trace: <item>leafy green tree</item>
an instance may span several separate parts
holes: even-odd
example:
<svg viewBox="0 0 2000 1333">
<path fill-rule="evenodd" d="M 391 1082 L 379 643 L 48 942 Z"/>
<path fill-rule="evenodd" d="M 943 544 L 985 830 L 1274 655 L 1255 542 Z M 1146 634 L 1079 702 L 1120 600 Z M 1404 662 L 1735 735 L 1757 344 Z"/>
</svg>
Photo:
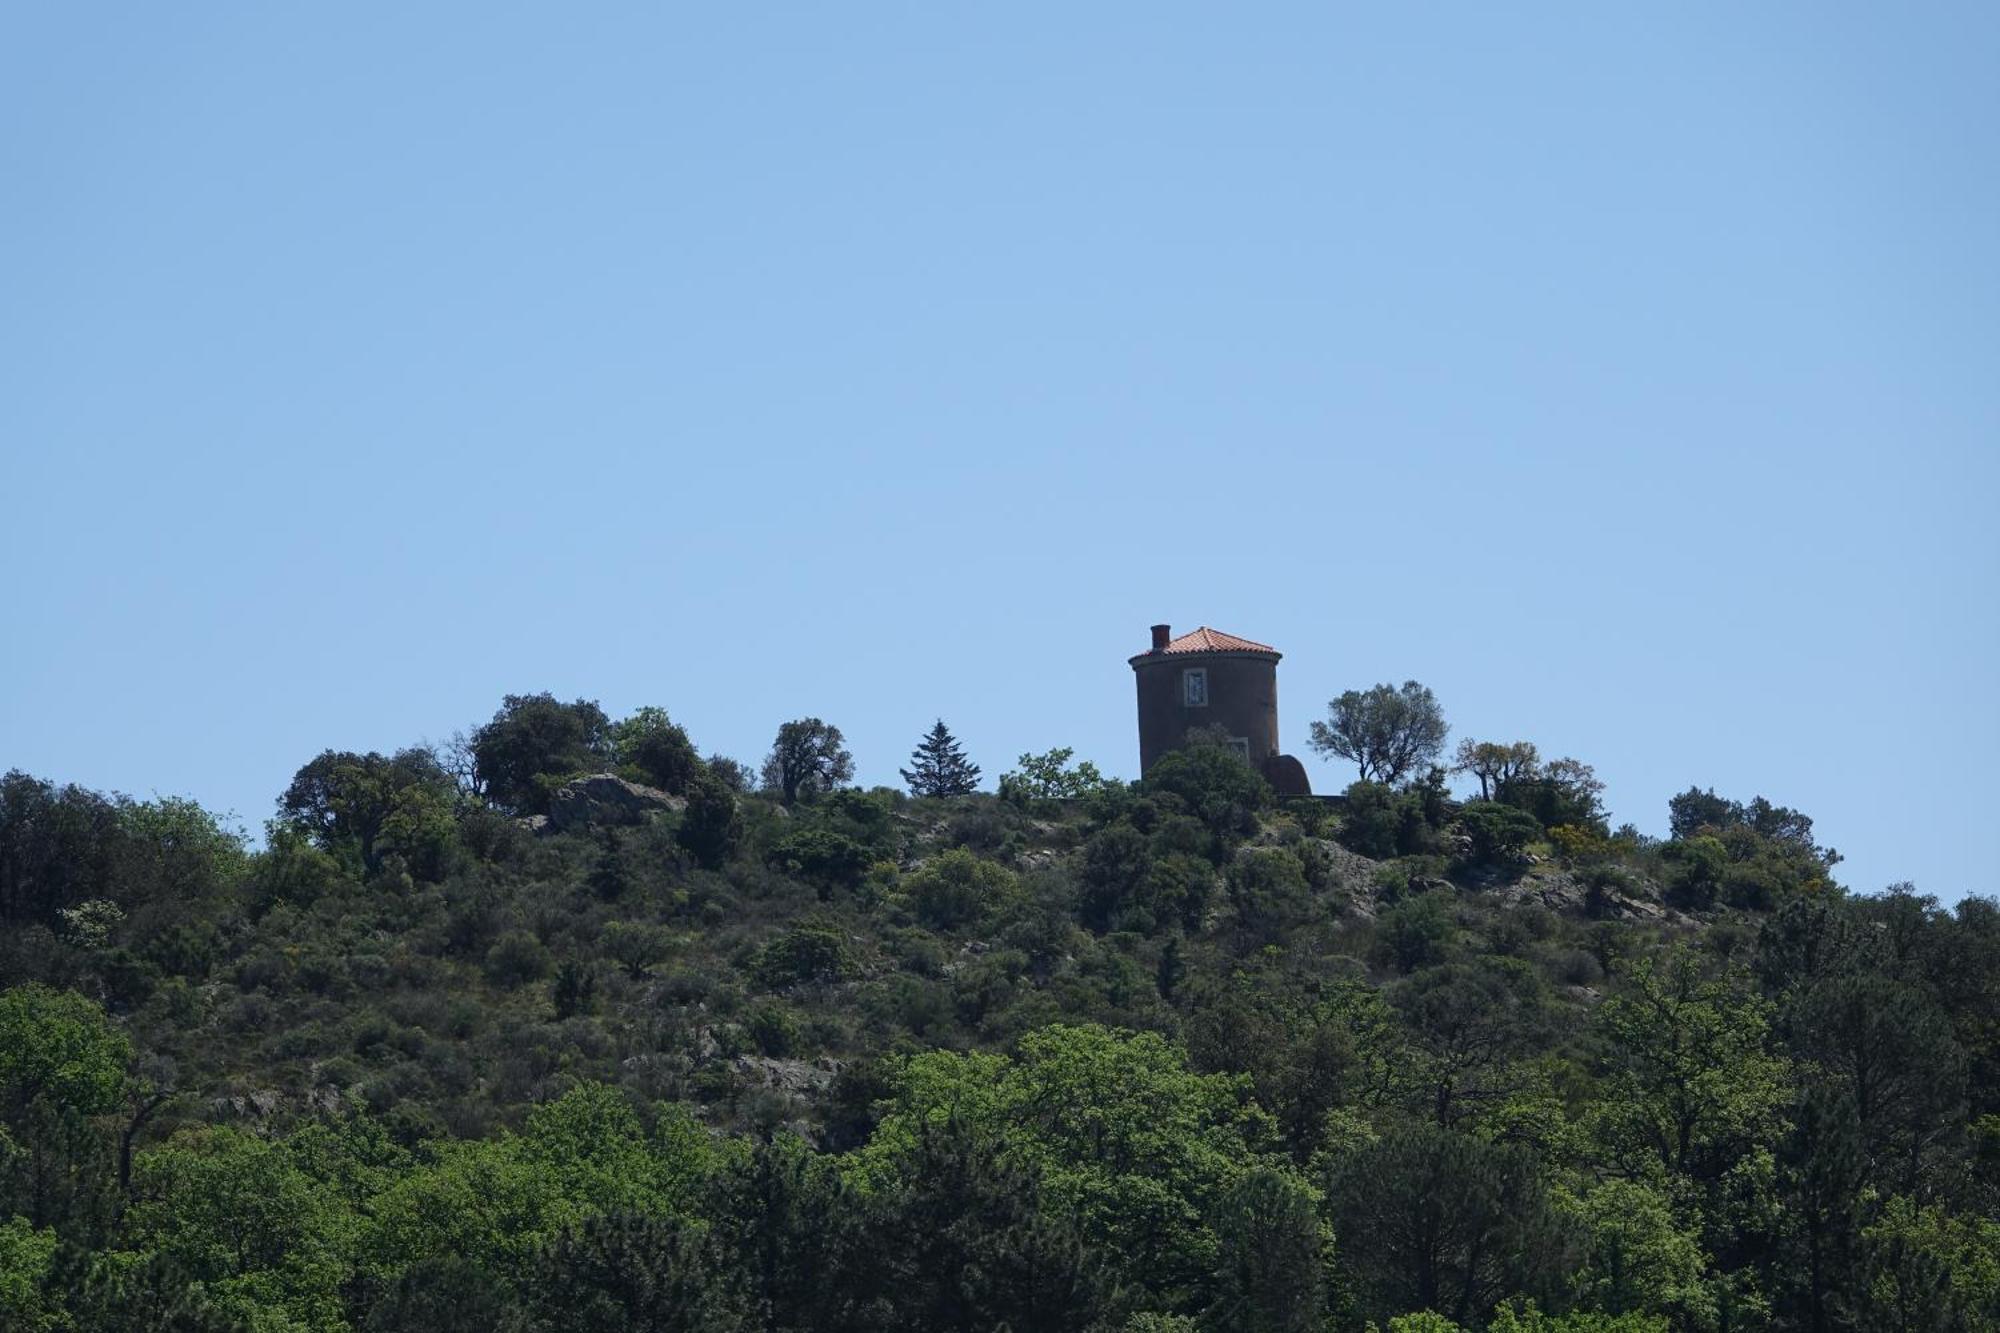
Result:
<svg viewBox="0 0 2000 1333">
<path fill-rule="evenodd" d="M 491 802 L 518 814 L 547 813 L 552 781 L 605 767 L 615 756 L 609 720 L 596 702 L 581 699 L 565 704 L 545 692 L 535 695 L 507 695 L 492 720 L 474 731 L 470 743 L 477 784 Z"/>
<path fill-rule="evenodd" d="M 1379 951 L 1404 974 L 1445 961 L 1457 931 L 1454 918 L 1452 894 L 1444 890 L 1433 890 L 1393 904 L 1383 911 L 1377 919 L 1377 942 Z"/>
<path fill-rule="evenodd" d="M 449 1254 L 416 1260 L 377 1288 L 371 1299 L 364 1326 L 368 1333 L 401 1333 L 420 1329 L 427 1333 L 527 1333 L 525 1315 L 508 1286 L 478 1264 Z"/>
<path fill-rule="evenodd" d="M 923 1127 L 960 1116 L 972 1129 L 1004 1145 L 1012 1160 L 1039 1173 L 1047 1208 L 1078 1226 L 1086 1243 L 1121 1259 L 1121 1277 L 1166 1298 L 1205 1308 L 1221 1261 L 1222 1241 L 1212 1227 L 1222 1196 L 1240 1175 L 1256 1163 L 1282 1164 L 1267 1154 L 1271 1123 L 1247 1101 L 1247 1080 L 1189 1072 L 1179 1052 L 1155 1035 L 1058 1024 L 1022 1036 L 1017 1059 L 936 1051 L 911 1057 L 901 1068 L 898 1090 L 855 1170 L 863 1181 L 896 1180 Z"/>
<path fill-rule="evenodd" d="M 649 969 L 667 956 L 672 946 L 672 937 L 663 927 L 644 922 L 616 921 L 607 924 L 600 936 L 600 944 L 606 956 L 618 963 L 628 977 L 637 980 L 643 978 Z"/>
<path fill-rule="evenodd" d="M 1597 778 L 1592 766 L 1574 758 L 1563 757 L 1502 780 L 1496 787 L 1495 800 L 1523 810 L 1544 827 L 1567 826 L 1601 831 L 1604 821 L 1601 799 L 1605 784 Z"/>
<path fill-rule="evenodd" d="M 551 984 L 551 999 L 556 1019 L 562 1021 L 581 1015 L 593 1014 L 597 1008 L 596 993 L 596 972 L 588 963 L 574 959 L 566 959 L 558 966 Z"/>
<path fill-rule="evenodd" d="M 649 706 L 638 709 L 630 716 L 610 726 L 609 739 L 618 765 L 633 772 L 644 782 L 676 795 L 685 795 L 696 776 L 705 766 L 684 728 L 672 722 L 663 708 Z"/>
<path fill-rule="evenodd" d="M 32 984 L 0 992 L 0 1216 L 19 1214 L 36 1230 L 52 1226 L 69 1239 L 86 1237 L 101 1217 L 110 1176 L 109 1142 L 97 1119 L 121 1111 L 131 1047 L 125 1035 L 110 1024 L 99 1006 L 77 994 Z"/>
<path fill-rule="evenodd" d="M 717 1173 L 704 1200 L 703 1214 L 713 1221 L 716 1252 L 730 1257 L 723 1274 L 735 1307 L 747 1312 L 754 1326 L 778 1333 L 860 1330 L 856 1307 L 869 1298 L 866 1255 L 861 1253 L 862 1209 L 860 1197 L 846 1187 L 832 1158 L 815 1153 L 794 1134 L 780 1133 L 728 1161 Z"/>
<path fill-rule="evenodd" d="M 1636 1312 L 1608 1313 L 1593 1311 L 1579 1311 L 1560 1314 L 1545 1314 L 1531 1301 L 1516 1300 L 1500 1305 L 1487 1327 L 1488 1333 L 1670 1333 L 1670 1322 L 1665 1317 Z"/>
<path fill-rule="evenodd" d="M 782 724 L 761 770 L 764 789 L 777 793 L 788 806 L 835 789 L 852 780 L 854 770 L 852 756 L 846 749 L 840 729 L 817 718 L 805 718 Z"/>
<path fill-rule="evenodd" d="M 690 1214 L 720 1166 L 717 1151 L 707 1132 L 684 1109 L 664 1107 L 649 1134 L 619 1089 L 586 1083 L 533 1110 L 520 1134 L 431 1144 L 421 1165 L 400 1173 L 370 1204 L 359 1248 L 363 1270 L 384 1286 L 413 1265 L 452 1257 L 473 1265 L 518 1289 L 559 1235 L 585 1218 L 635 1212 L 666 1218 Z"/>
<path fill-rule="evenodd" d="M 823 900 L 831 899 L 837 891 L 854 888 L 861 880 L 872 861 L 869 849 L 862 843 L 835 828 L 816 823 L 808 823 L 792 829 L 770 846 L 769 861 L 792 877 L 813 885 Z"/>
<path fill-rule="evenodd" d="M 1636 964 L 1626 986 L 1599 1006 L 1595 1018 L 1606 1062 L 1604 1096 L 1596 1108 L 1597 1131 L 1612 1160 L 1625 1175 L 1644 1180 L 1678 1177 L 1711 1184 L 1778 1134 L 1791 1083 L 1787 1062 L 1769 1049 L 1770 1005 L 1732 981 L 1705 977 L 1699 956 L 1681 948 L 1660 961 L 1644 960 Z"/>
<path fill-rule="evenodd" d="M 552 961 L 547 949 L 532 933 L 524 930 L 512 930 L 502 935 L 488 951 L 484 960 L 485 974 L 495 984 L 508 989 L 515 989 L 547 976 Z"/>
<path fill-rule="evenodd" d="M 1122 819 L 1094 832 L 1083 848 L 1078 916 L 1086 927 L 1099 933 L 1116 928 L 1149 929 L 1160 919 L 1160 905 L 1153 899 L 1152 852 L 1145 834 Z"/>
<path fill-rule="evenodd" d="M 1091 761 L 1080 761 L 1072 767 L 1073 748 L 1059 747 L 1040 755 L 1024 754 L 1017 759 L 1017 768 L 1001 776 L 998 791 L 1002 799 L 1021 804 L 1039 805 L 1080 799 L 1099 793 L 1111 785 Z"/>
<path fill-rule="evenodd" d="M 1915 1333 L 1919 1330 L 1986 1330 L 2000 1327 L 2000 1221 L 1990 1216 L 1953 1215 L 1943 1207 L 1900 1196 L 1891 1198 L 1864 1232 L 1865 1252 L 1859 1326 L 1899 1333 Z"/>
<path fill-rule="evenodd" d="M 1456 771 L 1470 773 L 1480 782 L 1480 800 L 1496 799 L 1495 794 L 1505 783 L 1537 774 L 1540 767 L 1539 750 L 1530 742 L 1501 743 L 1466 739 L 1462 739 L 1455 753 L 1453 766 Z"/>
<path fill-rule="evenodd" d="M 277 1311 L 299 1328 L 335 1330 L 344 1326 L 340 1290 L 350 1276 L 357 1221 L 331 1192 L 318 1188 L 282 1145 L 222 1126 L 187 1131 L 168 1143 L 140 1154 L 135 1164 L 134 1201 L 126 1219 L 128 1235 L 140 1250 L 164 1254 L 204 1288 L 222 1309 L 249 1323 Z"/>
<path fill-rule="evenodd" d="M 1430 968 L 1395 985 L 1388 997 L 1410 1031 L 1410 1042 L 1402 1073 L 1412 1092 L 1413 1109 L 1445 1127 L 1454 1127 L 1498 1103 L 1527 1084 L 1521 1062 L 1547 1042 L 1553 1017 L 1546 988 L 1538 972 L 1518 960 L 1488 958 Z"/>
<path fill-rule="evenodd" d="M 324 850 L 354 853 L 365 875 L 379 874 L 387 854 L 401 855 L 421 878 L 438 879 L 455 827 L 452 814 L 453 784 L 430 750 L 413 747 L 388 756 L 327 750 L 299 770 L 278 803 L 279 815 L 310 833 Z"/>
<path fill-rule="evenodd" d="M 1776 1146 L 1772 1200 L 1777 1206 L 1776 1238 L 1779 1258 L 1770 1283 L 1777 1314 L 1787 1322 L 1802 1328 L 1823 1329 L 1851 1327 L 1859 1271 L 1861 1190 L 1866 1164 L 1853 1104 L 1841 1091 L 1825 1086 L 1807 1086 L 1792 1109 L 1790 1130 Z"/>
<path fill-rule="evenodd" d="M 1614 1178 L 1592 1182 L 1581 1194 L 1561 1193 L 1558 1203 L 1580 1226 L 1584 1239 L 1583 1262 L 1575 1278 L 1578 1304 L 1610 1316 L 1641 1315 L 1666 1319 L 1676 1328 L 1708 1329 L 1716 1323 L 1715 1295 L 1704 1279 L 1708 1258 L 1697 1235 L 1677 1218 L 1671 1200 L 1661 1190 L 1638 1181 Z"/>
<path fill-rule="evenodd" d="M 911 768 L 898 770 L 913 795 L 919 797 L 949 797 L 969 794 L 977 789 L 980 769 L 966 758 L 960 745 L 940 718 L 913 752 Z"/>
<path fill-rule="evenodd" d="M 0 1326 L 26 1333 L 52 1333 L 61 1327 L 54 1293 L 47 1290 L 59 1242 L 53 1229 L 35 1229 L 26 1219 L 17 1216 L 0 1223 Z"/>
<path fill-rule="evenodd" d="M 1356 763 L 1359 779 L 1393 785 L 1437 760 L 1449 730 L 1433 692 L 1412 679 L 1399 688 L 1382 683 L 1366 691 L 1348 690 L 1329 703 L 1327 720 L 1312 723 L 1310 745 L 1323 755 L 1338 756 Z"/>
</svg>

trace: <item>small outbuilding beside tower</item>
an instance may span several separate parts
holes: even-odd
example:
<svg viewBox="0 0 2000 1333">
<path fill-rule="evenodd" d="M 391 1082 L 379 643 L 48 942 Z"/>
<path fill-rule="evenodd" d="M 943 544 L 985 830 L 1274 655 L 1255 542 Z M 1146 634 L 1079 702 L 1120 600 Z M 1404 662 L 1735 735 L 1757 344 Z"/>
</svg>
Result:
<svg viewBox="0 0 2000 1333">
<path fill-rule="evenodd" d="M 1273 647 L 1204 627 L 1174 638 L 1169 625 L 1152 625 L 1152 647 L 1128 661 L 1135 671 L 1142 774 L 1162 756 L 1185 745 L 1190 731 L 1218 734 L 1282 794 L 1305 795 L 1311 791 L 1303 764 L 1279 749 L 1275 666 L 1283 655 Z"/>
</svg>

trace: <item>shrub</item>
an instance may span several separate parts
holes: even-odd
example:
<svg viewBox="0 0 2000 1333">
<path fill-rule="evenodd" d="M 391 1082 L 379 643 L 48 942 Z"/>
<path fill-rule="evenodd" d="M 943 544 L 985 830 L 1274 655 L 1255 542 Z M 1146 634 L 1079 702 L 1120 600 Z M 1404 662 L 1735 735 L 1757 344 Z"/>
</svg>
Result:
<svg viewBox="0 0 2000 1333">
<path fill-rule="evenodd" d="M 1471 841 L 1471 858 L 1474 863 L 1492 865 L 1516 859 L 1527 844 L 1542 835 L 1541 825 L 1529 814 L 1512 806 L 1496 802 L 1475 801 L 1466 803 L 1459 812 L 1459 824 Z"/>
<path fill-rule="evenodd" d="M 1444 961 L 1448 954 L 1449 943 L 1455 931 L 1450 895 L 1444 891 L 1434 890 L 1398 903 L 1383 912 L 1378 919 L 1377 945 L 1399 970 L 1406 973 Z"/>
<path fill-rule="evenodd" d="M 802 1047 L 801 1025 L 789 1007 L 766 999 L 752 1006 L 744 1020 L 744 1028 L 750 1040 L 761 1054 L 774 1058 L 789 1057 Z"/>
<path fill-rule="evenodd" d="M 1003 866 L 980 859 L 965 849 L 955 848 L 930 859 L 904 882 L 914 915 L 924 924 L 938 930 L 954 930 L 986 918 L 998 904 L 1013 896 L 1018 887 L 1017 877 Z"/>
<path fill-rule="evenodd" d="M 523 930 L 513 930 L 503 934 L 488 951 L 485 958 L 485 975 L 495 984 L 511 990 L 541 979 L 548 974 L 550 963 L 548 951 L 533 934 Z"/>
<path fill-rule="evenodd" d="M 848 979 L 856 975 L 858 970 L 843 932 L 831 923 L 808 921 L 796 925 L 768 943 L 759 953 L 753 967 L 754 974 L 765 986 L 775 989 L 806 983 L 830 983 Z"/>
<path fill-rule="evenodd" d="M 828 898 L 837 889 L 850 888 L 859 883 L 871 860 L 868 848 L 844 834 L 820 827 L 805 827 L 787 833 L 772 848 L 770 858 L 772 864 L 787 874 L 813 885 L 822 898 Z"/>
</svg>

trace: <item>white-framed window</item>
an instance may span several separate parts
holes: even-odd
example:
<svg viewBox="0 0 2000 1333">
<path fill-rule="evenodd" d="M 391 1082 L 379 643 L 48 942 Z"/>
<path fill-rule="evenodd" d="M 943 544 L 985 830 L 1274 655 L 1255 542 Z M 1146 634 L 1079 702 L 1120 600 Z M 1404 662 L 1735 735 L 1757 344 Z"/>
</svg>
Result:
<svg viewBox="0 0 2000 1333">
<path fill-rule="evenodd" d="M 1228 743 L 1231 750 L 1246 763 L 1250 761 L 1249 742 L 1247 737 L 1231 737 Z"/>
<path fill-rule="evenodd" d="M 1207 678 L 1205 668 L 1192 668 L 1182 671 L 1182 682 L 1183 704 L 1187 707 L 1206 707 L 1209 703 Z"/>
</svg>

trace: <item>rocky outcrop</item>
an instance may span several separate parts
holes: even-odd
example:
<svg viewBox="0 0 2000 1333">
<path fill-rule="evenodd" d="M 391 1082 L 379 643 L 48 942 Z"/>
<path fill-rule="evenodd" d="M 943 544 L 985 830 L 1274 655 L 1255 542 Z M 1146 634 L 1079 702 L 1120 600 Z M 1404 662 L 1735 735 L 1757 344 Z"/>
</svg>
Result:
<svg viewBox="0 0 2000 1333">
<path fill-rule="evenodd" d="M 794 1095 L 806 1095 L 823 1090 L 839 1073 L 843 1066 L 841 1061 L 824 1056 L 809 1062 L 793 1059 L 782 1059 L 745 1054 L 737 1056 L 732 1064 L 738 1079 L 747 1085 Z"/>
<path fill-rule="evenodd" d="M 599 773 L 572 778 L 552 794 L 547 827 L 556 831 L 567 831 L 585 827 L 634 825 L 645 822 L 660 812 L 685 808 L 686 801 L 664 791 L 630 782 L 613 774 Z"/>
</svg>

